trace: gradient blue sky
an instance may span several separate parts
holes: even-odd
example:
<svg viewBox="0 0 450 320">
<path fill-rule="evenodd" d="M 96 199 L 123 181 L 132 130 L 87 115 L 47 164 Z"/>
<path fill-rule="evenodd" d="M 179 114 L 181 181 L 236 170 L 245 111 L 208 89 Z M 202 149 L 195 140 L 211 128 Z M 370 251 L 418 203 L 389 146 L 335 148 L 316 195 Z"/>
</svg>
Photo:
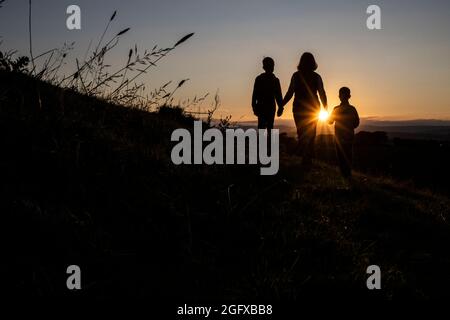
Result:
<svg viewBox="0 0 450 320">
<path fill-rule="evenodd" d="M 338 104 L 337 91 L 344 84 L 352 89 L 352 102 L 358 109 L 361 116 L 402 119 L 421 118 L 450 118 L 450 0 L 436 0 L 359 1 L 345 0 L 322 1 L 280 0 L 276 1 L 262 0 L 219 1 L 209 0 L 176 1 L 120 0 L 40 0 L 33 3 L 34 45 L 35 54 L 71 41 L 77 42 L 72 58 L 82 57 L 90 41 L 98 39 L 112 12 L 118 10 L 117 19 L 111 29 L 111 35 L 127 26 L 132 28 L 111 57 L 111 63 L 124 63 L 128 49 L 136 43 L 142 48 L 151 48 L 155 45 L 170 46 L 182 36 L 195 31 L 195 36 L 178 48 L 154 71 L 143 79 L 151 87 L 157 87 L 170 80 L 191 79 L 178 94 L 178 98 L 190 97 L 208 92 L 214 94 L 218 88 L 222 102 L 222 114 L 232 114 L 235 120 L 253 120 L 250 103 L 254 77 L 261 72 L 261 61 L 264 56 L 272 56 L 276 62 L 275 72 L 282 82 L 283 93 L 303 51 L 313 51 L 319 64 L 318 72 L 322 75 L 331 106 Z M 0 49 L 18 49 L 23 55 L 28 53 L 27 0 L 7 0 L 0 12 L 0 33 L 3 43 Z M 66 7 L 71 4 L 80 5 L 82 12 L 82 31 L 70 31 L 66 29 Z M 366 28 L 366 8 L 371 4 L 380 5 L 382 12 L 382 30 L 371 31 Z M 291 118 L 290 106 L 284 117 Z"/>
</svg>

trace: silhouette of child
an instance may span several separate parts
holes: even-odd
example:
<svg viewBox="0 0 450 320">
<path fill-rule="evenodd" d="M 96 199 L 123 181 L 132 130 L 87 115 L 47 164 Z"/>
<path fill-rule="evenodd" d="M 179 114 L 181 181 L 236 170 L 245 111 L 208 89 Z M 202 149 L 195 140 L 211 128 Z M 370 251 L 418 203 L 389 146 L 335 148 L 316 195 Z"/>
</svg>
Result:
<svg viewBox="0 0 450 320">
<path fill-rule="evenodd" d="M 278 104 L 278 109 L 282 108 L 282 93 L 279 79 L 273 74 L 274 68 L 274 59 L 267 57 L 262 61 L 265 72 L 256 77 L 252 97 L 252 106 L 254 114 L 258 117 L 258 129 L 273 129 L 274 119 L 276 111 L 276 104 Z"/>
<path fill-rule="evenodd" d="M 342 174 L 345 178 L 351 178 L 351 174 L 353 150 L 354 130 L 359 126 L 360 120 L 356 108 L 349 104 L 349 100 L 351 96 L 350 88 L 346 87 L 342 87 L 339 91 L 339 97 L 341 101 L 340 105 L 334 108 L 329 118 L 329 124 L 335 123 L 335 146 L 338 163 Z"/>
</svg>

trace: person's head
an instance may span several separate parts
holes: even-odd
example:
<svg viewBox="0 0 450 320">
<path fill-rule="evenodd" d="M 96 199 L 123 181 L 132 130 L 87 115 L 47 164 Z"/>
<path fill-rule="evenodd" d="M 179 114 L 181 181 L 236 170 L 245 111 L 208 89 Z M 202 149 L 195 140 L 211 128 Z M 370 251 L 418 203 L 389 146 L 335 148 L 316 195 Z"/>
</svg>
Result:
<svg viewBox="0 0 450 320">
<path fill-rule="evenodd" d="M 265 57 L 262 62 L 263 64 L 263 69 L 267 72 L 272 73 L 274 70 L 274 64 L 275 66 L 274 60 L 270 57 Z"/>
<path fill-rule="evenodd" d="M 342 103 L 343 102 L 348 102 L 351 96 L 351 92 L 349 88 L 347 87 L 341 87 L 339 91 L 339 97 Z"/>
<path fill-rule="evenodd" d="M 304 72 L 312 72 L 316 70 L 318 66 L 312 53 L 308 52 L 304 52 L 306 53 L 303 53 L 300 59 L 300 61 L 297 67 L 298 70 Z"/>
</svg>

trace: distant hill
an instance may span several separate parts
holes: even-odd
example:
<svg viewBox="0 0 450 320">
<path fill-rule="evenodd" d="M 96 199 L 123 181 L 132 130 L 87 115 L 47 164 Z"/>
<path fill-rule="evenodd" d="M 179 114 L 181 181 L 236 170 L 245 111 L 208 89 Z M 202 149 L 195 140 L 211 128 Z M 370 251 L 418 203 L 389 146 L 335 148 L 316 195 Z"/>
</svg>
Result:
<svg viewBox="0 0 450 320">
<path fill-rule="evenodd" d="M 361 125 L 372 126 L 395 127 L 450 127 L 450 120 L 428 119 L 404 120 L 380 120 L 372 118 L 361 118 Z"/>
<path fill-rule="evenodd" d="M 368 132 L 382 131 L 386 132 L 390 138 L 424 139 L 445 140 L 450 142 L 450 120 L 423 119 L 399 121 L 379 120 L 371 118 L 361 118 L 361 123 L 356 131 L 370 131 Z M 285 132 L 291 135 L 295 135 L 295 125 L 293 120 L 280 119 L 276 119 L 275 126 L 281 132 Z M 237 123 L 243 127 L 257 127 L 257 121 L 246 121 Z"/>
<path fill-rule="evenodd" d="M 398 121 L 384 121 L 369 119 L 362 119 L 361 124 L 357 131 L 383 131 L 387 132 L 389 137 L 392 138 L 424 139 L 445 140 L 450 140 L 450 120 L 435 120 L 431 119 Z"/>
</svg>

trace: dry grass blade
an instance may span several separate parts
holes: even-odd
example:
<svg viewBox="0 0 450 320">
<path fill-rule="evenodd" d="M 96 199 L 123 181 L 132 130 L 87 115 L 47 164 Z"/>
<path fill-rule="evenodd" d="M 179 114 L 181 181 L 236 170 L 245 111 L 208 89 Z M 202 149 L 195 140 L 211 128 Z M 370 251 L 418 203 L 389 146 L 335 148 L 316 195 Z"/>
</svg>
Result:
<svg viewBox="0 0 450 320">
<path fill-rule="evenodd" d="M 185 82 L 189 80 L 190 79 L 184 79 L 180 81 L 178 85 L 178 87 L 181 87 Z"/>
<path fill-rule="evenodd" d="M 174 46 L 174 48 L 176 47 L 187 40 L 195 34 L 193 33 L 191 33 L 187 35 L 180 39 Z"/>
<path fill-rule="evenodd" d="M 127 28 L 119 32 L 116 36 L 118 37 L 124 34 L 130 30 L 130 28 Z"/>
</svg>

